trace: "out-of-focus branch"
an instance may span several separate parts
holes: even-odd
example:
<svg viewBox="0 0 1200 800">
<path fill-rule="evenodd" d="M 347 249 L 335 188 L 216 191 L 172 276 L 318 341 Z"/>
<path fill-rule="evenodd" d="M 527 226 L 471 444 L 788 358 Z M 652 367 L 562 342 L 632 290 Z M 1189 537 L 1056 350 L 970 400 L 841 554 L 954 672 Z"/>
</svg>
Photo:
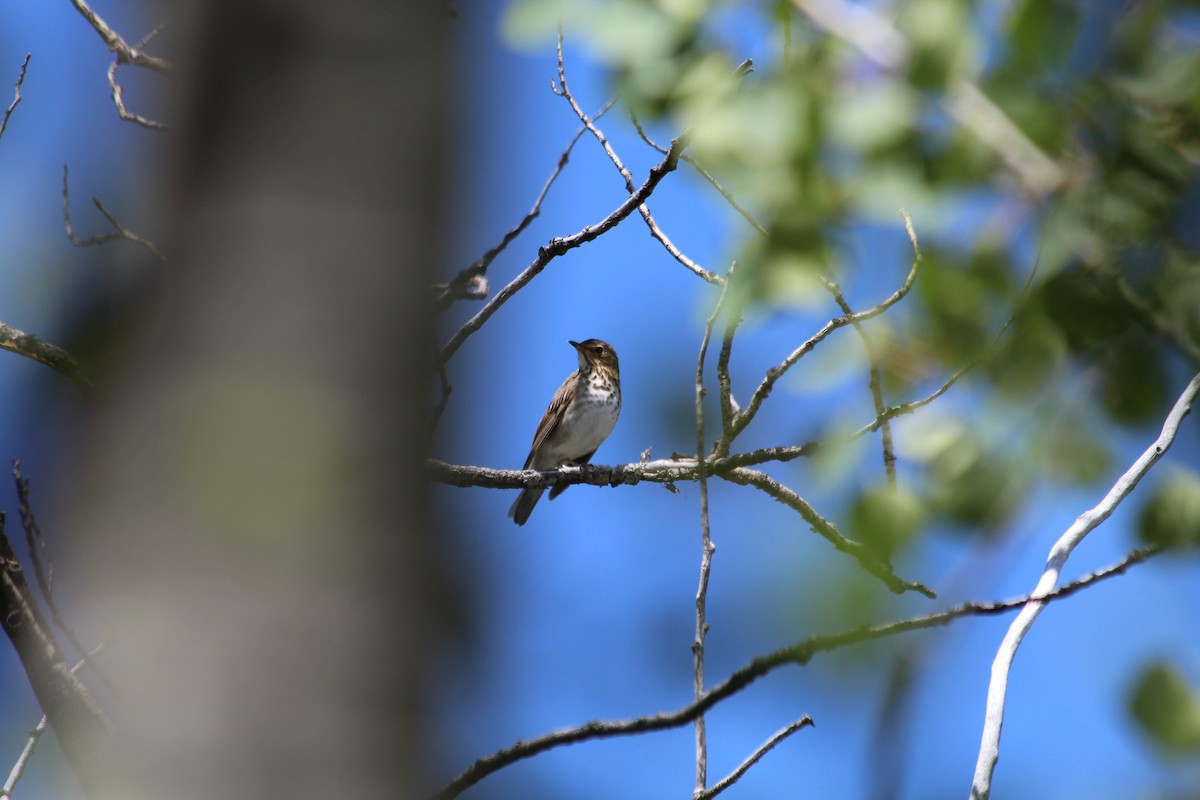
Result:
<svg viewBox="0 0 1200 800">
<path fill-rule="evenodd" d="M 30 731 L 25 745 L 10 771 L 9 775 L 4 784 L 0 789 L 0 800 L 11 797 L 16 786 L 23 776 L 34 753 L 42 737 L 49 726 L 47 717 L 43 714 L 38 723 Z M 99 655 L 104 649 L 103 642 L 88 653 L 71 668 L 71 673 L 76 674 L 88 663 L 88 659 Z"/>
<path fill-rule="evenodd" d="M 1052 594 L 1067 560 L 1075 547 L 1093 530 L 1106 520 L 1171 446 L 1180 426 L 1200 392 L 1200 373 L 1191 380 L 1166 417 L 1159 436 L 1115 483 L 1100 503 L 1079 516 L 1051 548 L 1044 570 L 1026 604 L 1011 625 L 1000 645 L 992 665 L 982 736 L 971 792 L 972 799 L 985 800 L 990 796 L 991 780 L 999 755 L 999 743 L 1003 719 L 1008 677 L 1017 649 Z"/>
<path fill-rule="evenodd" d="M 1044 152 L 975 84 L 960 78 L 954 80 L 943 102 L 949 115 L 995 152 L 1014 173 L 1028 192 L 1037 197 L 1048 195 L 1062 186 L 1066 180 L 1064 170 Z M 893 73 L 903 72 L 910 59 L 910 45 L 890 23 L 864 4 L 853 4 L 844 0 L 792 0 L 793 5 L 805 14 L 815 26 L 851 44 L 872 62 Z"/>
<path fill-rule="evenodd" d="M 118 82 L 116 76 L 117 70 L 125 63 L 119 57 L 109 67 L 107 74 L 113 101 L 119 116 L 122 120 L 129 121 L 151 130 L 164 131 L 168 129 L 167 125 L 153 119 L 128 111 L 124 101 L 123 88 Z M 133 48 L 139 51 L 159 34 L 163 30 L 161 26 L 152 31 Z"/>
<path fill-rule="evenodd" d="M 13 459 L 13 475 L 18 497 L 20 518 L 26 537 L 27 549 L 34 568 L 34 575 L 45 603 L 50 611 L 52 619 L 76 651 L 110 690 L 117 692 L 115 685 L 98 663 L 89 661 L 89 652 L 60 611 L 54 589 L 54 569 L 47 545 L 30 503 L 30 480 L 21 474 L 20 459 Z"/>
<path fill-rule="evenodd" d="M 70 241 L 78 247 L 94 246 L 121 239 L 137 244 L 145 248 L 161 262 L 166 263 L 166 258 L 152 241 L 124 227 L 103 205 L 97 197 L 92 198 L 95 206 L 105 217 L 113 228 L 111 232 L 92 236 L 85 239 L 78 237 L 74 230 L 70 213 L 69 186 L 68 180 L 69 174 L 68 166 L 64 163 L 63 188 L 63 210 L 65 229 Z"/>
<path fill-rule="evenodd" d="M 2 119 L 0 119 L 0 137 L 4 134 L 10 117 L 21 101 L 21 88 L 26 75 L 27 68 L 31 58 L 31 53 L 27 53 L 23 62 L 16 82 L 14 88 L 14 99 L 5 111 Z"/>
<path fill-rule="evenodd" d="M 37 337 L 0 322 L 0 349 L 5 349 L 36 361 L 50 367 L 86 390 L 92 386 L 90 380 L 76 361 L 68 352 Z"/>
<path fill-rule="evenodd" d="M 102 786 L 110 788 L 119 766 L 110 724 L 91 694 L 77 679 L 65 662 L 47 622 L 43 617 L 3 528 L 4 516 L 0 512 L 0 622 L 21 662 L 32 689 L 72 769 L 91 796 L 103 796 Z"/>
<path fill-rule="evenodd" d="M 71 0 L 73 5 L 101 38 L 116 58 L 108 70 L 107 75 L 115 107 L 121 119 L 132 122 L 148 129 L 162 131 L 168 127 L 163 123 L 129 112 L 124 103 L 122 88 L 116 79 L 116 72 L 120 66 L 127 64 L 148 69 L 161 74 L 171 71 L 171 64 L 166 60 L 148 53 L 143 49 L 161 32 L 161 26 L 136 43 L 131 45 L 121 36 L 83 0 Z"/>
<path fill-rule="evenodd" d="M 116 54 L 118 61 L 136 66 L 147 68 L 157 72 L 165 73 L 170 71 L 171 67 L 170 63 L 163 59 L 149 54 L 140 49 L 153 35 L 135 45 L 131 46 L 83 0 L 71 0 L 73 5 L 103 40 L 110 51 Z"/>
<path fill-rule="evenodd" d="M 817 654 L 902 633 L 942 626 L 965 616 L 994 616 L 1020 607 L 1031 601 L 1031 595 L 1012 600 L 999 602 L 969 602 L 940 612 L 879 625 L 861 626 L 830 635 L 815 636 L 756 658 L 707 691 L 698 699 L 678 710 L 613 722 L 593 721 L 576 727 L 563 729 L 517 743 L 479 759 L 448 783 L 436 796 L 440 800 L 450 800 L 488 776 L 512 764 L 561 746 L 595 739 L 669 729 L 687 724 L 719 703 L 740 692 L 756 680 L 785 665 L 805 665 Z M 1046 602 L 1062 599 L 1098 582 L 1123 573 L 1131 566 L 1142 562 L 1159 552 L 1162 548 L 1152 547 L 1133 551 L 1116 564 L 1083 577 L 1041 597 Z"/>
</svg>

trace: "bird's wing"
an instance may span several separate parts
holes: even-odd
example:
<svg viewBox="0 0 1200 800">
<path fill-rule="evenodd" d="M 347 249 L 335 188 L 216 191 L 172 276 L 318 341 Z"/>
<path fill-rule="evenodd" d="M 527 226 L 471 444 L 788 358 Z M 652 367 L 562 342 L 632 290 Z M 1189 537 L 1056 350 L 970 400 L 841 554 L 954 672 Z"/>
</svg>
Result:
<svg viewBox="0 0 1200 800">
<path fill-rule="evenodd" d="M 566 410 L 575 396 L 577 379 L 577 373 L 572 373 L 559 387 L 539 424 L 534 436 L 530 452 L 523 469 L 528 469 L 532 463 L 535 455 L 549 438 L 554 434 L 564 416 Z"/>
</svg>

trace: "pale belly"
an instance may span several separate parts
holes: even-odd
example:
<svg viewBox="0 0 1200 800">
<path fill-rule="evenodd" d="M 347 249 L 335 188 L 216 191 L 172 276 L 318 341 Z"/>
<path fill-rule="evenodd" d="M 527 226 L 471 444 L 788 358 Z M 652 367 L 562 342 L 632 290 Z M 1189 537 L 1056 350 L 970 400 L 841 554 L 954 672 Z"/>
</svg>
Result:
<svg viewBox="0 0 1200 800">
<path fill-rule="evenodd" d="M 612 432 L 620 412 L 620 401 L 595 399 L 584 402 L 576 402 L 571 410 L 560 422 L 553 437 L 552 448 L 554 460 L 557 465 L 577 459 L 596 450 Z"/>
</svg>

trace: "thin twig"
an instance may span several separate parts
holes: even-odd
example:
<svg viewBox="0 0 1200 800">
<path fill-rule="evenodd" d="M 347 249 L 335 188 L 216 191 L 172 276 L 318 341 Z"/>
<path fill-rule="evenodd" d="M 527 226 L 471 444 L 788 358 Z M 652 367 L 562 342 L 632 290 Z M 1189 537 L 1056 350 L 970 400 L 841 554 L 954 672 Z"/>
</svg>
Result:
<svg viewBox="0 0 1200 800">
<path fill-rule="evenodd" d="M 167 125 L 147 117 L 128 111 L 124 103 L 123 88 L 117 81 L 116 76 L 117 70 L 125 63 L 118 57 L 108 68 L 107 75 L 113 101 L 119 116 L 122 120 L 129 121 L 151 130 L 160 131 L 169 130 Z M 163 30 L 163 26 L 158 26 L 134 46 L 134 50 L 139 50 L 147 45 Z"/>
<path fill-rule="evenodd" d="M 695 392 L 697 474 L 699 484 L 702 550 L 698 588 L 695 599 L 696 623 L 692 646 L 694 673 L 694 697 L 699 700 L 704 690 L 704 671 L 705 641 L 709 626 L 706 619 L 706 604 L 712 557 L 716 549 L 711 538 L 707 474 L 704 468 L 705 434 L 703 403 L 706 392 L 703 379 L 704 365 L 714 325 L 721 312 L 728 294 L 736 265 L 735 261 L 726 274 L 721 293 L 706 323 L 697 362 Z M 694 722 L 696 759 L 695 795 L 702 794 L 707 782 L 707 747 L 705 719 L 701 714 Z"/>
<path fill-rule="evenodd" d="M 860 312 L 844 314 L 829 321 L 815 334 L 790 354 L 778 365 L 768 370 L 763 380 L 753 394 L 745 410 L 736 414 L 723 444 L 726 448 L 750 423 L 778 380 L 798 361 L 831 333 L 838 329 L 879 315 L 898 302 L 906 296 L 916 278 L 921 261 L 921 254 L 918 241 L 909 216 L 905 211 L 901 211 L 914 253 L 914 258 L 911 268 L 902 285 L 878 305 Z"/>
<path fill-rule="evenodd" d="M 540 215 L 541 207 L 550 189 L 566 166 L 573 148 L 587 128 L 581 124 L 562 152 L 551 174 L 544 184 L 530 210 L 518 224 L 505 233 L 500 242 L 489 250 L 476 262 L 460 271 L 450 282 L 433 287 L 441 293 L 434 299 L 433 308 L 435 314 L 443 312 L 459 299 L 482 300 L 487 294 L 486 271 L 494 260 L 513 241 Z M 592 118 L 599 119 L 617 102 L 614 96 Z"/>
<path fill-rule="evenodd" d="M 869 377 L 868 386 L 881 432 L 881 442 L 886 479 L 888 486 L 894 488 L 896 484 L 895 456 L 890 422 L 884 417 L 887 408 L 883 396 L 879 354 L 870 335 L 860 321 L 855 321 L 851 325 L 861 340 L 869 362 Z M 823 279 L 826 288 L 831 293 L 843 314 L 852 315 L 853 311 L 836 282 L 828 279 Z"/>
<path fill-rule="evenodd" d="M 768 233 L 765 227 L 761 225 L 713 175 L 696 160 L 694 156 L 685 153 L 681 155 L 680 159 L 689 165 L 717 191 L 727 203 L 759 233 L 764 236 Z M 645 130 L 635 112 L 631 108 L 630 113 L 631 121 L 640 138 L 651 147 L 661 153 L 666 153 L 666 148 L 652 139 Z"/>
<path fill-rule="evenodd" d="M 695 796 L 695 800 L 710 800 L 734 784 L 756 763 L 767 753 L 782 741 L 801 729 L 815 725 L 811 718 L 807 714 L 773 735 L 740 764 L 728 775 L 709 789 Z"/>
<path fill-rule="evenodd" d="M 1072 551 L 1087 535 L 1106 520 L 1171 446 L 1180 426 L 1200 392 L 1200 373 L 1193 377 L 1168 414 L 1158 437 L 1113 485 L 1101 502 L 1079 516 L 1052 546 L 1044 569 L 1028 602 L 1010 626 L 998 650 L 992 665 L 982 736 L 970 797 L 985 800 L 990 796 L 992 776 L 999 757 L 999 742 L 1003 720 L 1008 677 L 1017 649 L 1045 605 L 1045 598 L 1051 594 Z"/>
<path fill-rule="evenodd" d="M 719 703 L 740 692 L 756 680 L 785 665 L 805 665 L 817 654 L 902 633 L 941 626 L 961 617 L 998 615 L 1022 606 L 1032 600 L 1030 595 L 1001 602 L 965 603 L 950 609 L 918 617 L 871 626 L 861 626 L 830 635 L 815 636 L 756 658 L 704 693 L 702 697 L 674 712 L 665 712 L 614 722 L 592 721 L 576 727 L 558 730 L 532 739 L 524 740 L 477 760 L 447 784 L 436 796 L 440 800 L 449 800 L 486 777 L 512 764 L 558 747 L 584 741 L 663 730 L 686 725 Z M 1149 547 L 1133 551 L 1115 565 L 1090 574 L 1041 597 L 1045 603 L 1065 598 L 1091 585 L 1123 573 L 1129 567 L 1142 562 L 1161 551 L 1160 547 Z"/>
<path fill-rule="evenodd" d="M 717 373 L 722 426 L 720 435 L 714 441 L 714 454 L 718 456 L 727 456 L 733 438 L 731 429 L 736 416 L 740 411 L 732 394 L 729 366 L 732 352 L 733 341 L 736 331 L 742 320 L 742 303 L 739 297 L 728 314 L 717 365 Z"/>
<path fill-rule="evenodd" d="M 558 82 L 555 92 L 566 99 L 583 125 L 593 136 L 601 146 L 624 180 L 626 189 L 631 195 L 635 189 L 632 175 L 626 167 L 603 133 L 586 114 L 571 93 L 567 83 L 564 65 L 562 24 L 558 25 L 557 46 L 557 60 Z M 638 210 L 650 231 L 652 237 L 659 241 L 673 258 L 686 268 L 709 283 L 720 285 L 722 278 L 697 264 L 674 245 L 654 219 L 647 205 L 643 204 L 638 205 Z"/>
<path fill-rule="evenodd" d="M 27 68 L 31 58 L 31 53 L 27 53 L 21 66 L 18 78 L 14 87 L 14 99 L 6 110 L 0 122 L 0 137 L 4 134 L 10 117 L 22 99 L 21 90 L 26 74 Z"/>
<path fill-rule="evenodd" d="M 120 239 L 137 244 L 145 248 L 161 262 L 166 263 L 166 258 L 152 241 L 124 227 L 103 205 L 97 197 L 93 197 L 93 203 L 113 228 L 112 232 L 94 235 L 86 239 L 79 238 L 74 230 L 70 213 L 69 184 L 69 167 L 64 163 L 63 188 L 63 210 L 65 229 L 70 241 L 78 247 L 89 247 Z"/>
<path fill-rule="evenodd" d="M 1018 316 L 1039 269 L 1041 253 L 1041 249 L 1027 277 L 1013 310 L 1002 326 L 996 332 L 987 350 L 971 359 L 948 378 L 943 384 L 930 394 L 920 399 L 904 403 L 887 409 L 881 414 L 877 413 L 875 420 L 851 434 L 848 440 L 853 441 L 876 430 L 893 418 L 911 413 L 928 405 L 944 394 L 964 376 L 981 362 L 988 351 L 994 349 Z"/>
</svg>

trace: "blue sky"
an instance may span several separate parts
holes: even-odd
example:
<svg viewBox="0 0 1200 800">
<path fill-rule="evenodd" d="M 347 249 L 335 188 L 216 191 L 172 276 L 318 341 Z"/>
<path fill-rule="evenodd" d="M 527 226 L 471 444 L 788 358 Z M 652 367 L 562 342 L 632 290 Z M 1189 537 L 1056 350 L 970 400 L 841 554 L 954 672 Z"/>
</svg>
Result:
<svg viewBox="0 0 1200 800">
<path fill-rule="evenodd" d="M 448 778 L 480 755 L 559 727 L 679 708 L 691 699 L 691 643 L 700 548 L 697 487 L 685 484 L 678 495 L 649 484 L 617 489 L 575 487 L 551 504 L 543 500 L 524 529 L 504 517 L 513 492 L 435 487 L 441 517 L 431 534 L 445 538 L 472 642 L 440 653 L 435 698 L 445 756 L 433 780 Z M 557 260 L 464 345 L 449 367 L 454 390 L 434 453 L 451 462 L 520 467 L 545 404 L 576 361 L 567 339 L 604 338 L 621 354 L 624 402 L 621 421 L 594 461 L 610 465 L 693 450 L 693 379 L 702 326 L 717 292 L 671 260 L 634 215 L 611 233 Z M 121 280 L 131 244 L 84 252 L 66 241 L 61 218 L 61 165 L 71 165 L 76 227 L 84 234 L 103 229 L 88 200 L 95 193 L 131 227 L 153 233 L 157 180 L 144 154 L 160 146 L 157 136 L 116 119 L 104 75 L 110 56 L 68 3 L 16 3 L 0 15 L 0 87 L 10 85 L 26 52 L 34 52 L 21 103 L 0 143 L 1 321 L 54 339 L 97 287 Z M 1155 561 L 1046 610 L 1017 656 L 995 788 L 1001 797 L 1122 797 L 1197 784 L 1196 765 L 1166 765 L 1134 730 L 1123 705 L 1125 692 L 1146 660 L 1167 654 L 1200 683 L 1197 560 Z M 717 709 L 709 717 L 710 781 L 721 777 L 770 734 L 805 713 L 817 721 L 765 757 L 729 796 L 858 798 L 870 789 L 870 743 L 883 693 L 878 662 L 901 645 L 919 655 L 910 714 L 902 728 L 906 767 L 898 798 L 964 797 L 975 765 L 990 660 L 1011 617 L 963 620 L 949 627 L 825 656 L 804 668 L 783 668 Z M 457 4 L 453 199 L 445 273 L 472 263 L 526 212 L 578 124 L 564 101 L 548 90 L 555 66 L 552 42 L 520 52 L 500 40 L 497 4 Z M 712 487 L 713 536 L 717 546 L 709 595 L 708 681 L 711 685 L 764 651 L 865 620 L 865 610 L 893 599 L 875 583 L 864 583 L 865 609 L 835 607 L 833 587 L 858 580 L 856 569 L 782 507 L 751 490 L 716 481 Z M 692 729 L 577 745 L 517 765 L 469 790 L 468 798 L 685 796 L 692 785 Z M 937 604 L 906 596 L 889 613 L 918 614 L 961 601 L 1009 598 L 1032 589 L 1050 544 L 1117 476 L 1116 468 L 1103 486 L 1084 490 L 1046 487 L 1014 526 L 1022 534 L 994 551 L 966 551 L 961 540 L 938 531 L 896 570 L 944 591 Z M 741 443 L 745 447 L 811 439 L 831 414 L 860 425 L 872 416 L 852 333 L 844 330 L 782 381 Z M 539 245 L 604 218 L 625 196 L 621 180 L 592 139 L 584 137 L 533 225 L 489 270 L 494 291 L 532 260 Z M 22 458 L 38 489 L 52 486 L 55 455 L 69 457 L 70 443 L 54 422 L 56 377 L 29 361 L 0 352 L 0 396 L 6 397 L 0 456 Z M 714 271 L 724 271 L 746 227 L 699 178 L 683 168 L 664 182 L 649 204 L 661 225 L 684 251 Z M 754 310 L 738 337 L 733 365 L 735 387 L 743 397 L 768 368 L 836 312 L 829 308 Z M 896 223 L 856 228 L 845 283 L 850 303 L 863 308 L 891 291 L 909 269 L 909 243 Z M 15 758 L 38 714 L 14 655 L 1 647 L 0 766 Z M 1079 549 L 1068 566 L 1068 578 L 1112 563 L 1132 547 L 1137 495 Z M 842 475 L 805 462 L 772 471 L 837 520 L 850 490 Z M 585 109 L 597 109 L 610 95 L 603 77 L 568 31 L 568 70 L 573 90 Z M 916 437 L 938 420 L 978 415 L 978 395 L 967 382 L 924 416 L 897 422 L 897 437 Z M 659 158 L 633 135 L 619 107 L 600 123 L 638 181 Z M 34 761 L 25 796 L 71 796 L 75 786 L 49 743 Z M 119 2 L 104 9 L 111 23 L 134 36 L 154 25 Z M 1193 417 L 1168 460 L 1196 464 L 1197 428 Z M 1117 449 L 1126 465 L 1156 434 L 1148 430 L 1122 434 Z M 768 45 L 745 33 L 746 55 L 769 64 Z M 465 303 L 442 319 L 441 341 L 473 307 Z M 865 458 L 859 480 L 879 480 L 878 456 Z M 15 496 L 0 480 L 0 503 L 14 523 Z M 1138 492 L 1153 488 L 1168 466 L 1164 463 Z"/>
</svg>

